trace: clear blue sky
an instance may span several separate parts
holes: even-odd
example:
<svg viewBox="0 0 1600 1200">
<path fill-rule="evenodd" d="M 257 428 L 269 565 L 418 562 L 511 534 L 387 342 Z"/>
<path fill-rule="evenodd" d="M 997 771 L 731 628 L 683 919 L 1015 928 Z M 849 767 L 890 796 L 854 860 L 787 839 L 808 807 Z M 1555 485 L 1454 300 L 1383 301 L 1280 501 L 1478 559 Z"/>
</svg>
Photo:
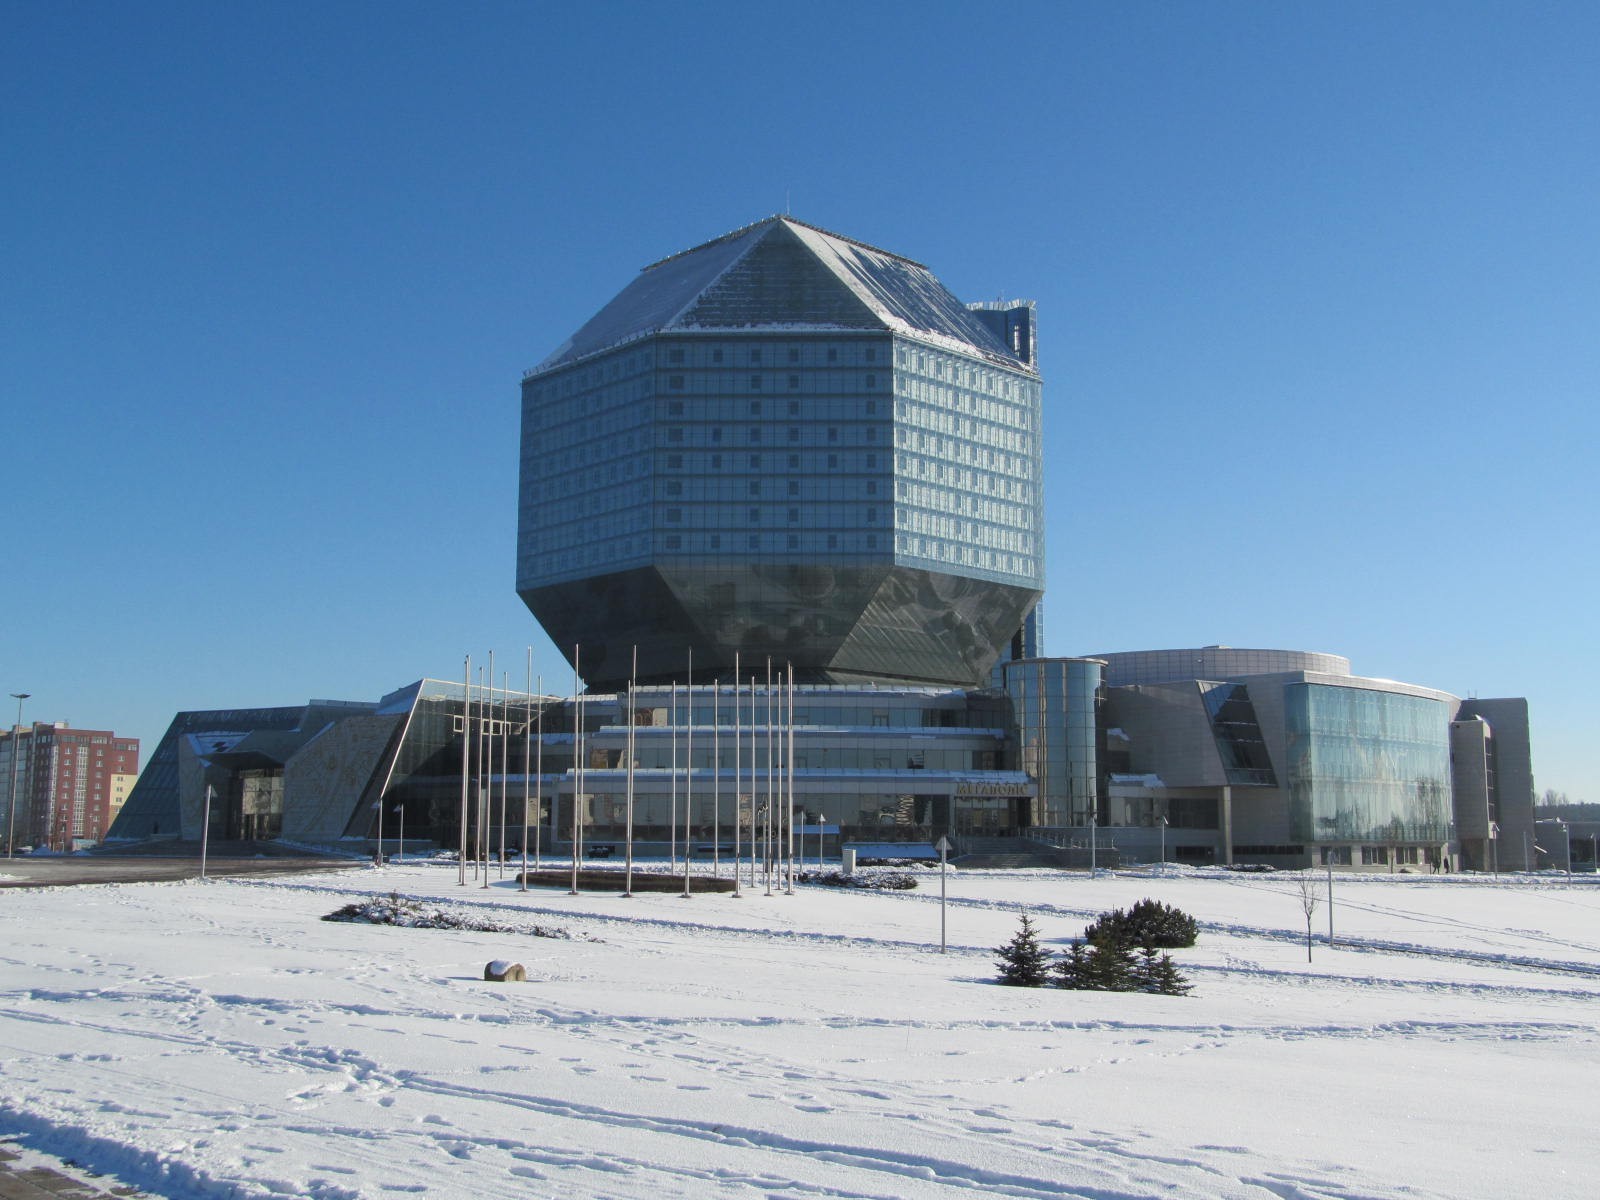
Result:
<svg viewBox="0 0 1600 1200">
<path fill-rule="evenodd" d="M 1537 785 L 1600 801 L 1594 461 L 1600 417 L 1600 5 L 1580 3 L 744 4 L 93 4 L 8 1 L 0 6 L 0 498 L 5 503 L 0 688 L 35 693 L 26 714 L 158 740 L 175 710 L 373 697 L 425 674 L 452 676 L 492 648 L 519 685 L 529 643 L 549 687 L 571 678 L 513 592 L 519 378 L 651 261 L 787 207 L 799 218 L 924 261 L 963 299 L 1025 296 L 1039 301 L 1049 464 L 1048 651 L 1061 654 L 1220 643 L 1342 652 L 1358 671 L 1476 695 L 1530 697 Z"/>
</svg>

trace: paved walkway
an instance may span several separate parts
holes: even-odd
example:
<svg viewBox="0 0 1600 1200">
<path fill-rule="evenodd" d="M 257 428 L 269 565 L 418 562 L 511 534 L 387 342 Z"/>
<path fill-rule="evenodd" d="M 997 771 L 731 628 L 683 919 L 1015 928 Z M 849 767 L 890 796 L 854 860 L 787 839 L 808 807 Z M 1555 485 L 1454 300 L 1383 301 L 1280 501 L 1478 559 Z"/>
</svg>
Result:
<svg viewBox="0 0 1600 1200">
<path fill-rule="evenodd" d="M 42 1164 L 50 1160 L 47 1156 L 29 1151 L 26 1158 L 0 1143 L 0 1200 L 107 1200 L 111 1198 L 145 1197 L 151 1195 L 129 1186 L 102 1187 L 91 1181 L 87 1174 L 71 1175 L 62 1172 L 71 1169 L 63 1162 L 60 1170 Z"/>
</svg>

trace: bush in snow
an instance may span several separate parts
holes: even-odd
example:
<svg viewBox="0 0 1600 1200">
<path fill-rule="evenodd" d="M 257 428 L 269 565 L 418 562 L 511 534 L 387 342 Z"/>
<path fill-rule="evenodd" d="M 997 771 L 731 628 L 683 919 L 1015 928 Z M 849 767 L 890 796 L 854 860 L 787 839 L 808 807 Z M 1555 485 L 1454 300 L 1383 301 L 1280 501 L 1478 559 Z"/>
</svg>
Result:
<svg viewBox="0 0 1600 1200">
<path fill-rule="evenodd" d="M 532 936 L 565 939 L 571 936 L 565 930 L 535 925 L 506 925 L 438 908 L 428 908 L 420 900 L 391 893 L 390 897 L 374 897 L 370 900 L 349 904 L 321 918 L 327 921 L 363 923 L 418 928 L 461 930 L 477 932 L 510 933 Z"/>
<path fill-rule="evenodd" d="M 881 869 L 869 869 L 847 874 L 836 870 L 823 872 L 800 872 L 795 876 L 798 882 L 827 886 L 868 890 L 913 890 L 918 886 L 915 877 L 900 871 Z"/>
<path fill-rule="evenodd" d="M 1085 929 L 1085 939 L 1094 944 L 1121 942 L 1131 947 L 1148 948 L 1180 948 L 1194 945 L 1197 938 L 1197 924 L 1193 917 L 1172 906 L 1145 898 L 1127 910 L 1115 909 L 1103 914 Z"/>
</svg>

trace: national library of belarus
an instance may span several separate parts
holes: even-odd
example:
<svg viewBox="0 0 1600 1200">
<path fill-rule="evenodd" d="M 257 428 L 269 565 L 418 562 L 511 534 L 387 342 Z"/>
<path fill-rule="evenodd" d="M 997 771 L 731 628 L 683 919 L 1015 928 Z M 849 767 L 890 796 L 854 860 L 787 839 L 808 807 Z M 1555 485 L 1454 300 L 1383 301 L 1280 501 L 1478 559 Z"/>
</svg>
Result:
<svg viewBox="0 0 1600 1200">
<path fill-rule="evenodd" d="M 560 852 L 570 835 L 575 799 L 590 842 L 621 839 L 631 787 L 636 845 L 664 850 L 684 809 L 695 846 L 721 843 L 780 787 L 825 849 L 922 855 L 943 836 L 975 861 L 1064 863 L 1129 861 L 1338 866 L 1356 869 L 1534 867 L 1528 711 L 1522 699 L 1463 699 L 1426 687 L 1356 676 L 1337 654 L 1219 647 L 1048 657 L 1043 648 L 1045 473 L 1035 311 L 1030 301 L 962 304 L 920 263 L 786 217 L 772 217 L 651 265 L 523 379 L 517 592 L 585 685 L 575 697 L 425 678 L 376 701 L 178 714 L 110 834 L 114 838 L 197 837 L 208 787 L 220 836 L 324 842 L 375 837 L 377 807 L 404 820 L 408 840 L 453 848 L 460 837 L 463 767 L 498 800 L 466 817 L 510 823 L 509 842 L 520 845 L 524 795 L 542 847 Z M 462 735 L 468 703 L 506 735 L 491 755 Z"/>
</svg>

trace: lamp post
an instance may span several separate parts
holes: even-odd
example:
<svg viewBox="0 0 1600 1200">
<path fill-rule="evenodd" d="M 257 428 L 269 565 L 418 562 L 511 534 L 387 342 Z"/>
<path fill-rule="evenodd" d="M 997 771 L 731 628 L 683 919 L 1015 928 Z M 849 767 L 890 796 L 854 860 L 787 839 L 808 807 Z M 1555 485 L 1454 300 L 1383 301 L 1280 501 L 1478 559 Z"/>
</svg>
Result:
<svg viewBox="0 0 1600 1200">
<path fill-rule="evenodd" d="M 11 693 L 11 697 L 18 701 L 17 721 L 11 747 L 11 784 L 8 807 L 7 849 L 6 855 L 8 859 L 13 858 L 14 848 L 14 817 L 18 783 L 18 769 L 21 745 L 21 729 L 23 702 L 32 696 L 27 693 Z"/>
<path fill-rule="evenodd" d="M 1165 871 L 1165 835 L 1169 823 L 1167 817 L 1164 815 L 1159 818 L 1161 842 L 1161 874 L 1164 875 Z"/>
</svg>

